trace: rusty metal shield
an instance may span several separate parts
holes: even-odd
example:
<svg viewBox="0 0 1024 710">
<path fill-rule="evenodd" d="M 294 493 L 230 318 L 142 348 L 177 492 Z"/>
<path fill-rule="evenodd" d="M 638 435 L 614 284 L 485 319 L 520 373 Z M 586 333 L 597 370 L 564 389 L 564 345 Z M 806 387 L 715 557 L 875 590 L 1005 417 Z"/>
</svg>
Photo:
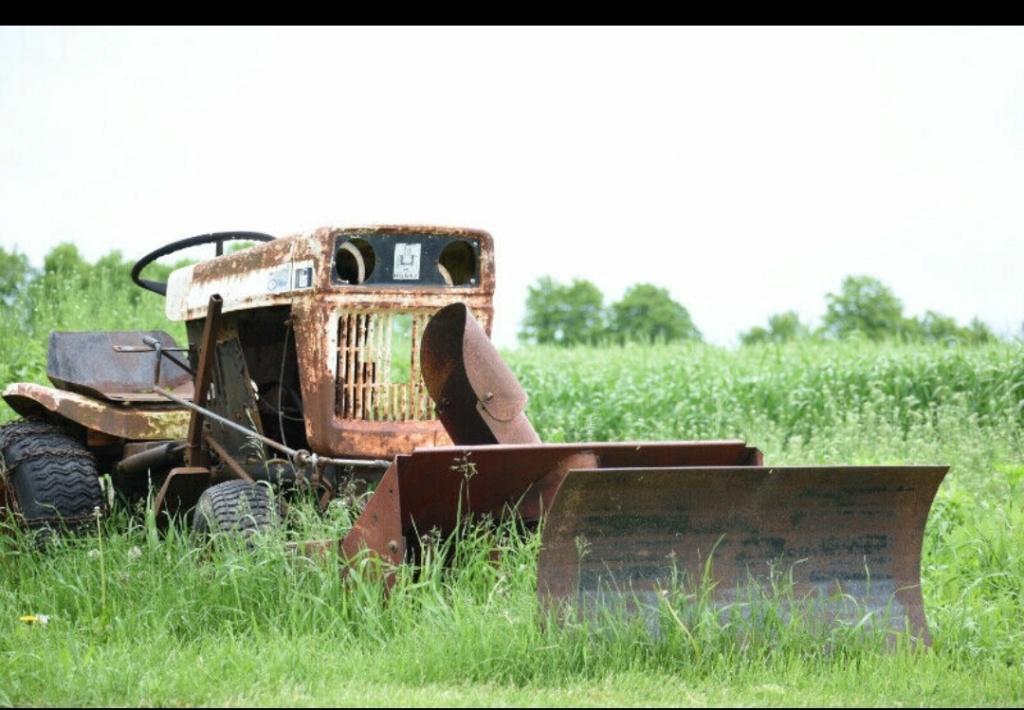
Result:
<svg viewBox="0 0 1024 710">
<path fill-rule="evenodd" d="M 830 625 L 843 622 L 910 632 L 916 640 L 931 644 L 921 595 L 920 562 L 925 523 L 934 497 L 948 466 L 814 467 L 700 466 L 696 467 L 571 470 L 565 478 L 544 523 L 538 573 L 540 599 L 549 609 L 559 607 L 584 617 L 598 609 L 617 607 L 651 616 L 672 592 L 704 590 L 721 610 L 736 609 L 756 598 L 783 605 L 787 614 L 795 602 Z"/>
<path fill-rule="evenodd" d="M 454 303 L 439 310 L 431 319 L 424 331 L 421 349 L 421 362 L 424 381 L 435 404 L 438 417 L 455 444 L 521 444 L 540 443 L 539 438 L 524 412 L 528 398 L 515 376 L 499 354 L 482 327 L 463 303 Z"/>
<path fill-rule="evenodd" d="M 460 522 L 487 517 L 496 520 L 513 515 L 532 527 L 552 505 L 565 476 L 574 469 L 614 469 L 630 466 L 659 467 L 701 466 L 754 466 L 762 459 L 759 451 L 738 440 L 696 442 L 647 442 L 457 446 L 417 449 L 412 454 L 397 456 L 342 544 L 342 553 L 349 558 L 366 548 L 395 565 L 404 559 L 408 546 L 415 546 L 417 537 L 432 530 L 443 537 L 453 533 Z"/>
</svg>

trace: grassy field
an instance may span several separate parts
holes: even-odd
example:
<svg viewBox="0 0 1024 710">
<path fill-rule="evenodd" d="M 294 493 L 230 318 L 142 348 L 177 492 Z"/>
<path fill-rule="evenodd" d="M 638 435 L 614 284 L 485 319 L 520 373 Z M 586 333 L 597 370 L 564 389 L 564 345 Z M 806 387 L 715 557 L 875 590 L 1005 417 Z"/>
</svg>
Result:
<svg viewBox="0 0 1024 710">
<path fill-rule="evenodd" d="M 666 602 L 660 639 L 631 624 L 610 624 L 599 633 L 578 624 L 548 624 L 536 601 L 537 538 L 503 537 L 500 563 L 491 561 L 489 542 L 472 535 L 457 548 L 457 564 L 444 569 L 429 557 L 418 578 L 403 570 L 388 603 L 369 570 L 361 569 L 345 584 L 335 562 L 314 562 L 283 551 L 290 540 L 341 536 L 351 523 L 352 510 L 338 504 L 323 518 L 296 512 L 287 529 L 248 549 L 223 541 L 203 546 L 178 529 L 161 536 L 150 518 L 118 510 L 80 537 L 39 552 L 10 527 L 0 543 L 0 706 L 509 706 L 536 707 L 625 706 L 1021 706 L 1024 696 L 1024 358 L 1019 342 L 972 348 L 849 344 L 801 344 L 728 350 L 703 345 L 578 349 L 528 348 L 504 354 L 531 397 L 527 414 L 546 442 L 741 438 L 762 450 L 769 465 L 946 463 L 952 466 L 933 504 L 924 539 L 922 574 L 925 607 L 934 642 L 925 653 L 891 652 L 879 638 L 838 627 L 822 638 L 797 622 L 725 627 L 695 599 L 680 595 Z M 161 326 L 150 301 L 124 302 L 118 290 L 104 296 L 120 312 L 115 326 L 71 289 L 53 296 L 33 324 L 9 309 L 0 314 L 0 380 L 43 382 L 47 327 L 113 329 Z M 0 422 L 13 414 L 0 408 Z"/>
</svg>

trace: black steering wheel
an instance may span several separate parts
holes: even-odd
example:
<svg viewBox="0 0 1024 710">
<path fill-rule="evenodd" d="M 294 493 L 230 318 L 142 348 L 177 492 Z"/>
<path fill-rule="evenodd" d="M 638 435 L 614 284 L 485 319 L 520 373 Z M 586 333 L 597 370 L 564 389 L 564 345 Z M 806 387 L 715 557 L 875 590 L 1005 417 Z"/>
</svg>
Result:
<svg viewBox="0 0 1024 710">
<path fill-rule="evenodd" d="M 222 256 L 224 242 L 237 240 L 265 242 L 275 240 L 273 236 L 256 232 L 217 232 L 192 237 L 175 241 L 160 248 L 146 255 L 137 261 L 131 271 L 131 278 L 135 284 L 160 295 L 166 296 L 167 282 L 157 282 L 140 278 L 141 273 L 145 267 L 158 259 L 180 250 L 195 246 L 212 243 L 216 244 L 216 256 Z"/>
</svg>

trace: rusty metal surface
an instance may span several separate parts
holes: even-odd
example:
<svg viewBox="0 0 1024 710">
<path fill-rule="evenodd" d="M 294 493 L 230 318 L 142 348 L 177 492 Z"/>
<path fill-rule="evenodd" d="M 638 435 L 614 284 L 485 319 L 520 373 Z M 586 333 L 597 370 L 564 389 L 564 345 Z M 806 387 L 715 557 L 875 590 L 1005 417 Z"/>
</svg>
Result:
<svg viewBox="0 0 1024 710">
<path fill-rule="evenodd" d="M 490 305 L 494 290 L 493 238 L 483 230 L 425 225 L 373 225 L 374 226 L 340 228 L 329 226 L 283 237 L 172 272 L 168 282 L 166 313 L 171 320 L 191 320 L 204 317 L 208 297 L 217 292 L 224 297 L 224 312 L 289 304 L 305 300 L 332 301 L 336 308 L 358 308 L 360 304 L 375 303 L 379 308 L 396 309 L 426 307 L 438 308 L 452 301 L 452 291 L 445 287 L 414 289 L 376 285 L 332 284 L 332 264 L 335 243 L 339 236 L 355 237 L 391 234 L 395 236 L 433 235 L 463 238 L 479 244 L 479 279 L 472 288 L 459 288 L 459 297 L 475 298 L 486 294 L 488 328 L 492 312 Z M 297 288 L 293 279 L 296 268 L 308 269 L 311 280 Z"/>
<path fill-rule="evenodd" d="M 377 420 L 363 416 L 372 409 L 367 406 L 371 396 L 366 394 L 374 385 L 369 363 L 361 362 L 349 339 L 339 336 L 345 316 L 331 302 L 309 302 L 295 303 L 291 312 L 299 365 L 298 370 L 306 421 L 306 434 L 310 449 L 324 455 L 343 457 L 355 455 L 388 459 L 419 447 L 447 445 L 452 441 L 431 410 L 424 411 L 425 400 L 415 395 L 415 391 L 426 392 L 417 368 L 410 367 L 410 372 L 417 373 L 415 382 L 409 386 L 414 404 L 411 411 L 395 406 L 405 413 L 391 420 Z M 389 396 L 392 388 L 390 384 L 382 384 L 383 391 Z M 353 401 L 358 396 L 365 396 L 363 400 Z"/>
<path fill-rule="evenodd" d="M 169 320 L 182 321 L 205 318 L 210 297 L 215 294 L 223 295 L 223 311 L 228 312 L 246 308 L 267 307 L 291 301 L 291 289 L 267 288 L 279 270 L 290 267 L 297 240 L 277 239 L 173 271 L 168 277 L 165 312 Z"/>
<path fill-rule="evenodd" d="M 257 385 L 269 384 L 270 366 L 282 363 L 280 354 L 294 337 L 294 354 L 289 359 L 289 371 L 301 393 L 303 431 L 289 435 L 320 455 L 338 457 L 390 458 L 418 447 L 451 444 L 451 440 L 438 419 L 420 372 L 420 335 L 435 311 L 457 300 L 466 303 L 486 334 L 492 328 L 494 283 L 493 240 L 486 231 L 423 225 L 376 225 L 341 229 L 331 226 L 284 237 L 175 271 L 168 282 L 167 317 L 194 323 L 207 316 L 209 296 L 220 294 L 224 314 L 236 314 L 247 364 L 259 370 Z M 352 239 L 394 260 L 394 265 L 381 261 L 378 271 L 390 277 L 356 284 L 336 273 L 340 256 L 359 254 Z M 422 259 L 414 273 L 399 270 L 397 243 L 422 247 Z M 395 351 L 394 322 L 409 318 L 411 346 L 403 353 Z M 271 326 L 273 348 L 246 333 L 249 326 L 264 331 Z M 408 381 L 393 378 L 393 359 L 407 358 Z M 276 309 L 282 315 L 243 323 L 241 314 L 270 313 Z M 440 244 L 461 246 L 452 262 L 447 248 L 437 251 Z M 266 357 L 276 351 L 278 358 L 273 364 Z"/>
<path fill-rule="evenodd" d="M 487 515 L 496 519 L 513 510 L 528 523 L 535 523 L 554 498 L 562 480 L 572 467 L 675 466 L 745 465 L 756 451 L 741 441 L 726 440 L 703 442 L 648 442 L 470 446 L 421 449 L 398 457 L 380 483 L 342 547 L 350 553 L 366 546 L 387 559 L 401 561 L 402 556 L 391 549 L 391 542 L 414 537 L 434 529 L 444 536 L 454 531 L 460 515 L 478 518 Z"/>
<path fill-rule="evenodd" d="M 351 561 L 368 552 L 394 565 L 404 562 L 406 548 L 402 529 L 399 497 L 397 464 L 393 463 L 385 473 L 375 489 L 373 494 L 354 524 L 352 529 L 341 542 L 340 550 L 344 559 Z"/>
<path fill-rule="evenodd" d="M 88 331 L 51 331 L 48 342 L 47 375 L 51 382 L 59 388 L 102 399 L 137 402 L 158 402 L 162 399 L 151 392 L 157 385 L 170 389 L 183 397 L 191 397 L 191 374 L 167 358 L 161 358 L 157 351 L 144 343 L 143 338 L 150 338 L 168 350 L 179 348 L 169 333 L 157 330 L 100 332 Z"/>
<path fill-rule="evenodd" d="M 336 416 L 346 420 L 392 422 L 435 420 L 434 407 L 420 373 L 420 342 L 425 325 L 432 317 L 432 311 L 398 312 L 375 310 L 341 313 L 338 318 Z M 393 342 L 399 318 L 407 318 L 410 329 L 408 351 L 400 352 Z M 392 376 L 392 369 L 400 365 L 408 368 L 408 377 L 400 380 Z"/>
<path fill-rule="evenodd" d="M 233 473 L 236 478 L 247 481 L 251 483 L 254 481 L 251 475 L 241 467 L 239 463 L 220 444 L 215 437 L 207 435 L 203 437 L 206 444 L 218 458 L 221 464 L 225 466 Z"/>
<path fill-rule="evenodd" d="M 540 439 L 524 412 L 528 399 L 527 395 L 490 340 L 487 333 L 464 303 L 454 303 L 439 310 L 430 321 L 424 332 L 421 353 L 423 377 L 431 396 L 436 403 L 438 416 L 454 443 L 471 445 L 482 444 L 537 444 Z"/>
<path fill-rule="evenodd" d="M 292 317 L 309 448 L 323 455 L 343 457 L 355 455 L 388 459 L 419 447 L 448 445 L 452 441 L 434 412 L 420 370 L 420 334 L 434 313 L 457 297 L 466 302 L 488 330 L 492 319 L 494 282 L 491 238 L 485 232 L 431 227 L 382 226 L 342 230 L 322 229 L 310 236 L 327 242 L 343 235 L 434 233 L 466 236 L 480 241 L 479 284 L 459 290 L 458 297 L 444 288 L 391 288 L 379 286 L 332 285 L 329 279 L 292 302 Z M 408 382 L 391 382 L 388 364 L 396 355 L 389 340 L 391 319 L 398 315 L 409 318 L 412 326 Z"/>
<path fill-rule="evenodd" d="M 217 353 L 216 342 L 221 330 L 223 300 L 219 294 L 211 294 L 208 302 L 207 315 L 204 322 L 203 333 L 197 352 L 198 364 L 196 370 L 194 389 L 194 404 L 198 407 L 205 407 L 213 375 L 213 371 Z M 186 464 L 193 467 L 206 466 L 209 462 L 209 456 L 202 448 L 203 417 L 200 411 L 190 410 L 190 420 L 187 435 Z"/>
<path fill-rule="evenodd" d="M 143 444 L 139 442 L 133 442 L 124 446 L 122 452 L 122 456 L 114 465 L 114 472 L 123 475 L 144 477 L 148 475 L 157 475 L 183 463 L 184 459 L 184 445 L 180 440 L 155 444 Z"/>
<path fill-rule="evenodd" d="M 162 485 L 154 501 L 154 513 L 160 523 L 166 525 L 169 516 L 173 517 L 185 514 L 195 507 L 201 495 L 213 482 L 210 469 L 202 467 L 179 467 L 171 470 Z"/>
<path fill-rule="evenodd" d="M 870 613 L 876 623 L 902 631 L 906 624 L 918 639 L 930 643 L 920 586 L 921 545 L 929 508 L 948 466 L 821 467 L 742 467 L 642 468 L 635 466 L 616 470 L 574 470 L 566 476 L 545 523 L 538 569 L 538 595 L 546 605 L 570 602 L 582 615 L 616 601 L 637 606 L 641 613 L 653 613 L 677 573 L 691 591 L 697 590 L 707 569 L 714 584 L 713 597 L 722 606 L 742 604 L 753 590 L 792 583 L 793 600 L 804 600 L 829 623 L 839 619 L 854 625 Z"/>
<path fill-rule="evenodd" d="M 19 415 L 26 416 L 45 411 L 82 425 L 88 429 L 130 440 L 155 440 L 184 438 L 187 430 L 190 414 L 186 409 L 165 407 L 161 408 L 126 408 L 102 402 L 74 393 L 29 383 L 14 383 L 4 389 L 3 398 Z"/>
</svg>

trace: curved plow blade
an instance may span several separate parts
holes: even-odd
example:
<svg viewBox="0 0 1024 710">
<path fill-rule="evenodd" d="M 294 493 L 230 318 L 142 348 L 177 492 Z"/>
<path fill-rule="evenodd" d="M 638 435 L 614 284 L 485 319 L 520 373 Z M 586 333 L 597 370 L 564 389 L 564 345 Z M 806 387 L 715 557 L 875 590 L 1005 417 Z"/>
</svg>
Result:
<svg viewBox="0 0 1024 710">
<path fill-rule="evenodd" d="M 710 591 L 711 600 L 724 614 L 768 593 L 787 615 L 796 603 L 829 625 L 840 623 L 909 632 L 927 646 L 931 641 L 924 612 L 920 576 L 921 547 L 929 508 L 948 466 L 824 467 L 715 466 L 675 468 L 633 468 L 569 471 L 544 522 L 538 572 L 538 594 L 549 609 L 571 610 L 583 619 L 614 607 L 642 615 L 652 624 L 663 598 L 681 585 Z"/>
</svg>

